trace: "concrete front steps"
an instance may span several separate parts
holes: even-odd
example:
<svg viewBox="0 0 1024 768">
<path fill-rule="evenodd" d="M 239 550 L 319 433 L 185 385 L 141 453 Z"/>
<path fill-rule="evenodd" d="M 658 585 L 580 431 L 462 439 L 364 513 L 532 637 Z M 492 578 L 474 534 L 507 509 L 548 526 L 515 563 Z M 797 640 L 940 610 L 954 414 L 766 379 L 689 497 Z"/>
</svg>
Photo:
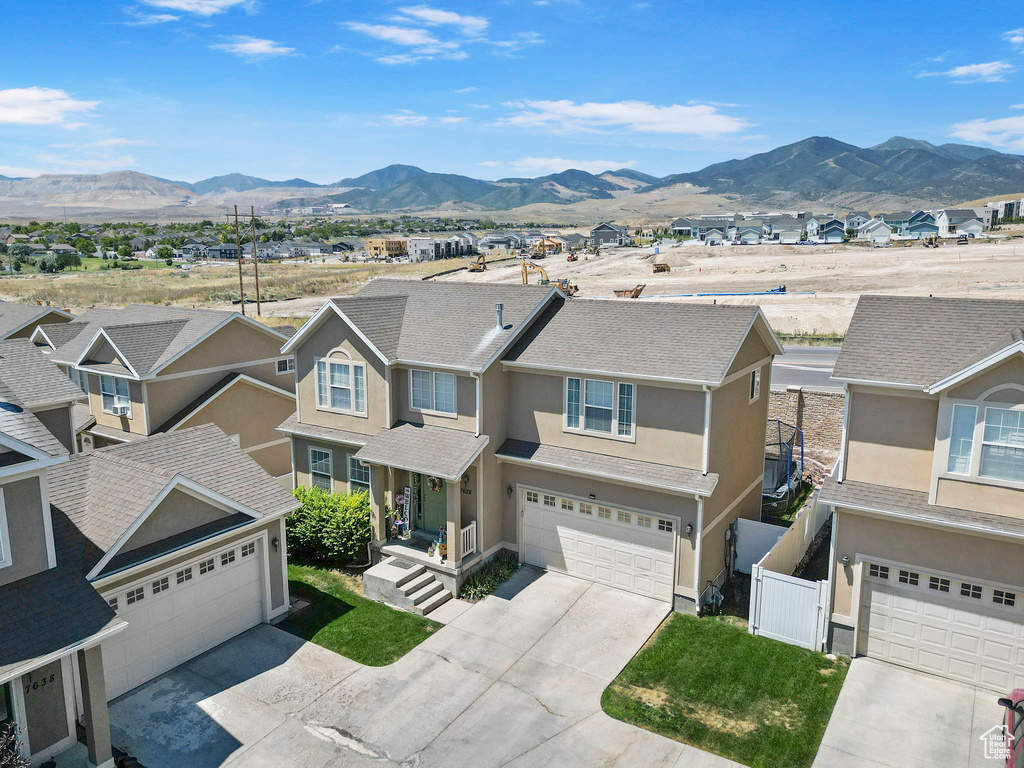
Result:
<svg viewBox="0 0 1024 768">
<path fill-rule="evenodd" d="M 452 593 L 424 566 L 394 557 L 389 557 L 364 572 L 364 597 L 393 605 L 397 608 L 422 615 L 426 615 L 453 598 Z"/>
</svg>

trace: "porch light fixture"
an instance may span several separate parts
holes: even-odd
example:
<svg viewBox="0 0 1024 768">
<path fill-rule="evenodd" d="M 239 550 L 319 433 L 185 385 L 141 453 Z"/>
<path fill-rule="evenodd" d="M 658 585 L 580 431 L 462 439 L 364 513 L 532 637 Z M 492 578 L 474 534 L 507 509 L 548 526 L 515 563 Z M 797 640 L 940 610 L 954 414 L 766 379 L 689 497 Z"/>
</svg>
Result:
<svg viewBox="0 0 1024 768">
<path fill-rule="evenodd" d="M 693 525 L 691 524 L 687 524 L 685 530 L 687 536 L 691 535 L 693 531 Z"/>
<path fill-rule="evenodd" d="M 279 537 L 275 537 L 271 539 L 271 543 L 273 547 L 275 552 L 277 552 L 279 548 L 280 542 Z"/>
<path fill-rule="evenodd" d="M 848 567 L 850 563 L 850 557 L 845 555 L 841 558 L 841 562 L 844 567 Z"/>
<path fill-rule="evenodd" d="M 513 487 L 509 484 L 508 486 L 507 484 L 506 492 L 509 497 L 511 497 L 513 493 Z"/>
</svg>

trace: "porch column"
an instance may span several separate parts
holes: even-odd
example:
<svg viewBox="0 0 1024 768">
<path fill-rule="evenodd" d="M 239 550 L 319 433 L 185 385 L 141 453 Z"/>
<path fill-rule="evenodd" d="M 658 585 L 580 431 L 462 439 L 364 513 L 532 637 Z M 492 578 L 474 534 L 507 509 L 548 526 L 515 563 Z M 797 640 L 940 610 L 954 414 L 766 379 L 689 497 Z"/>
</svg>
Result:
<svg viewBox="0 0 1024 768">
<path fill-rule="evenodd" d="M 461 562 L 461 530 L 462 526 L 461 513 L 460 481 L 445 480 L 447 523 L 446 527 L 447 539 L 447 557 L 446 564 L 451 568 L 457 568 Z"/>
<path fill-rule="evenodd" d="M 101 646 L 97 645 L 77 652 L 84 710 L 83 715 L 89 760 L 93 765 L 102 767 L 112 763 L 111 739 Z"/>
<path fill-rule="evenodd" d="M 383 542 L 387 540 L 388 535 L 386 519 L 386 496 L 388 481 L 388 469 L 378 465 L 370 465 L 370 495 L 371 519 L 374 541 Z"/>
</svg>

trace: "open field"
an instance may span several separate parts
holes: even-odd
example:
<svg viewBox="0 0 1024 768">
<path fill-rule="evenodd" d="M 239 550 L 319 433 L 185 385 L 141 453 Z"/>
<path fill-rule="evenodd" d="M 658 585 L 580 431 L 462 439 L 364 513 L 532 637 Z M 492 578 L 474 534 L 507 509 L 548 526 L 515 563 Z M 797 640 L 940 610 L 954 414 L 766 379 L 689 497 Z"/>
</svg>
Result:
<svg viewBox="0 0 1024 768">
<path fill-rule="evenodd" d="M 774 245 L 709 247 L 695 244 L 666 247 L 655 257 L 652 248 L 622 248 L 603 250 L 599 257 L 581 255 L 579 262 L 568 263 L 564 256 L 551 256 L 539 262 L 553 278 L 568 277 L 580 286 L 580 297 L 613 298 L 613 290 L 647 284 L 640 301 L 661 300 L 761 305 L 774 328 L 781 333 L 845 333 L 857 299 L 863 293 L 883 293 L 1024 299 L 1024 238 L 999 243 L 973 242 L 968 246 L 945 245 L 935 250 L 918 245 L 877 249 L 865 246 Z M 486 272 L 473 274 L 461 272 L 441 279 L 487 282 L 521 282 L 519 265 L 492 265 Z M 746 296 L 683 296 L 698 293 L 739 293 L 771 290 L 785 284 L 787 294 Z M 669 263 L 672 272 L 654 275 L 652 265 L 655 260 Z M 537 281 L 537 273 L 530 272 L 530 282 Z"/>
</svg>

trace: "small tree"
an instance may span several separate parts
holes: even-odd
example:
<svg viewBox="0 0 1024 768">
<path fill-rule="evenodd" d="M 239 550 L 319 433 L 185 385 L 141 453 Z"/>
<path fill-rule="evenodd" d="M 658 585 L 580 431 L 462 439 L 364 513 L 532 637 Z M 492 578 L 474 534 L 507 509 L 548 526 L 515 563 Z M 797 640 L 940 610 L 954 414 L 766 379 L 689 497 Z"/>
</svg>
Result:
<svg viewBox="0 0 1024 768">
<path fill-rule="evenodd" d="M 29 762 L 22 755 L 18 726 L 12 722 L 0 725 L 0 768 L 28 768 Z"/>
<path fill-rule="evenodd" d="M 73 244 L 78 253 L 86 257 L 94 255 L 96 248 L 95 244 L 84 238 L 77 238 Z"/>
<path fill-rule="evenodd" d="M 53 254 L 46 254 L 37 259 L 36 263 L 36 267 L 39 272 L 50 273 L 56 273 L 62 271 L 63 268 L 60 264 L 59 257 Z"/>
<path fill-rule="evenodd" d="M 169 263 L 172 259 L 174 254 L 173 248 L 168 245 L 160 245 L 157 250 L 157 257 Z"/>
<path fill-rule="evenodd" d="M 57 261 L 58 265 L 61 270 L 71 267 L 78 268 L 82 266 L 82 259 L 78 253 L 68 252 L 66 253 L 62 253 L 57 256 Z"/>
<path fill-rule="evenodd" d="M 117 254 L 118 258 L 127 260 L 133 258 L 133 253 L 132 248 L 128 245 L 121 245 L 117 250 Z"/>
</svg>

